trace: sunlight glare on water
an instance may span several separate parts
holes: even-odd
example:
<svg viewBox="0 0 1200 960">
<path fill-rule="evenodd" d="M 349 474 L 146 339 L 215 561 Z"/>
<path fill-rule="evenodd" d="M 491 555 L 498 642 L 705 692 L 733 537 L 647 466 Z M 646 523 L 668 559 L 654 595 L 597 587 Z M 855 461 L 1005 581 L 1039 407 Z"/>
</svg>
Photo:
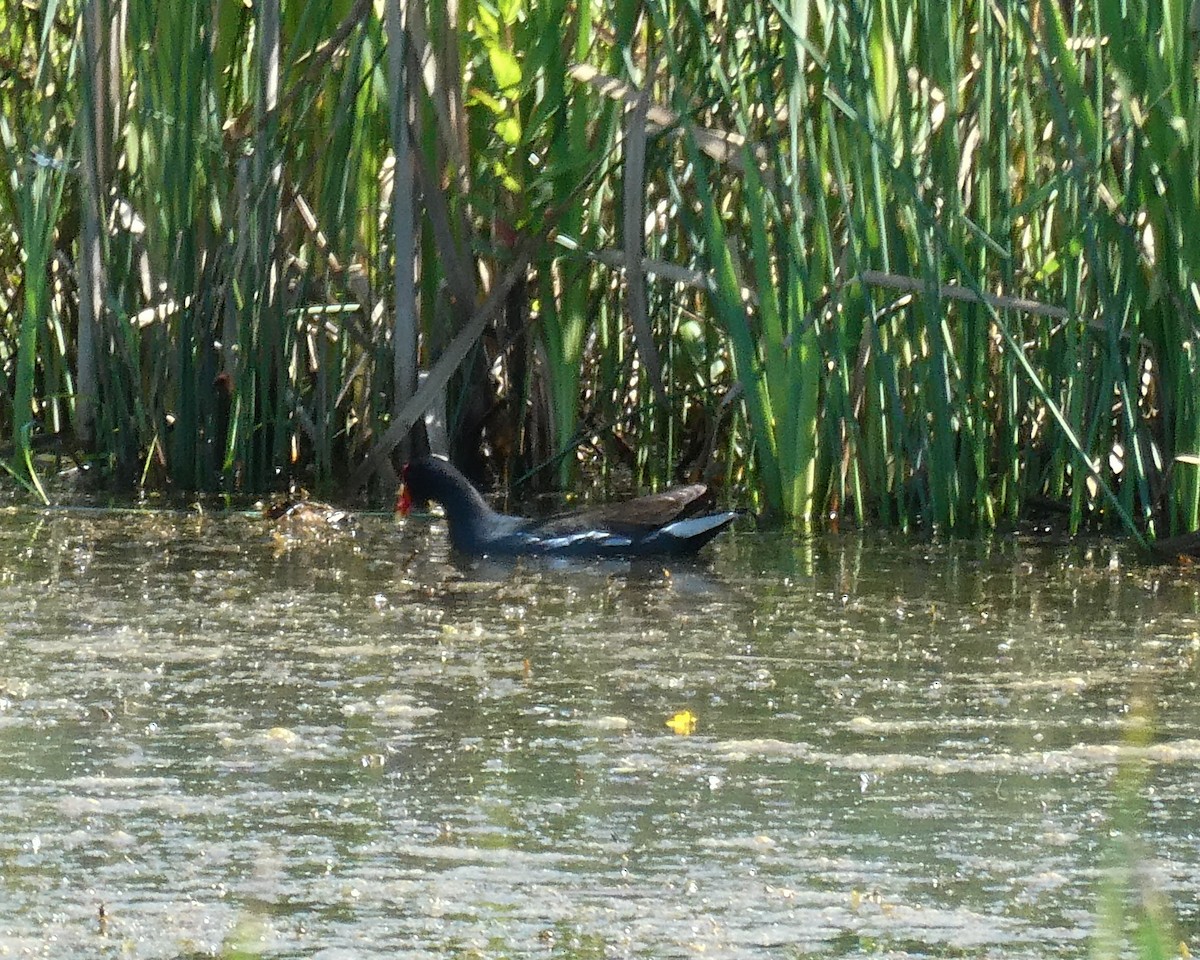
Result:
<svg viewBox="0 0 1200 960">
<path fill-rule="evenodd" d="M 1111 546 L 1050 545 L 1028 539 L 918 544 L 876 537 L 797 538 L 739 530 L 716 544 L 707 563 L 673 568 L 454 565 L 440 523 L 364 518 L 357 535 L 285 541 L 248 516 L 70 512 L 0 514 L 0 855 L 0 951 L 12 957 L 219 955 L 241 944 L 270 957 L 513 956 L 867 956 L 893 951 L 935 956 L 1076 957 L 1089 953 L 1100 873 L 1110 848 L 1117 764 L 1144 761 L 1146 868 L 1187 931 L 1197 925 L 1200 734 L 1195 676 L 1200 633 L 1196 574 L 1142 566 Z M 1139 741 L 1129 727 L 1146 716 L 1154 725 Z"/>
</svg>

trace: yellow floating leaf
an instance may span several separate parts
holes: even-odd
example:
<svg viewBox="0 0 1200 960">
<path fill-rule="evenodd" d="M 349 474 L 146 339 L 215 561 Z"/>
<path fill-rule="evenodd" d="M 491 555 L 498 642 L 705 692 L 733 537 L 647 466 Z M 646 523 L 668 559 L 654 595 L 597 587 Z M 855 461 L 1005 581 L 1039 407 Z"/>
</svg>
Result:
<svg viewBox="0 0 1200 960">
<path fill-rule="evenodd" d="M 684 710 L 677 713 L 666 721 L 666 726 L 670 728 L 676 735 L 686 736 L 691 734 L 695 731 L 697 723 L 697 717 L 689 710 Z"/>
</svg>

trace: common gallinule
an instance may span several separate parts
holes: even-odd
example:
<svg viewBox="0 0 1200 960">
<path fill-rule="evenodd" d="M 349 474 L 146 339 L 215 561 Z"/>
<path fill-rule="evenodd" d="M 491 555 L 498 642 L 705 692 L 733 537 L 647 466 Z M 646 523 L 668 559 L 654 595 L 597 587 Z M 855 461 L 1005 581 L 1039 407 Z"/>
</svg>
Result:
<svg viewBox="0 0 1200 960">
<path fill-rule="evenodd" d="M 585 557 L 618 557 L 677 556 L 695 553 L 735 519 L 736 512 L 702 512 L 706 487 L 701 484 L 677 487 L 629 501 L 541 519 L 531 519 L 495 512 L 468 480 L 449 462 L 431 456 L 407 463 L 395 509 L 406 516 L 413 505 L 435 502 L 443 507 L 454 549 L 464 554 L 502 556 L 539 554 Z"/>
</svg>

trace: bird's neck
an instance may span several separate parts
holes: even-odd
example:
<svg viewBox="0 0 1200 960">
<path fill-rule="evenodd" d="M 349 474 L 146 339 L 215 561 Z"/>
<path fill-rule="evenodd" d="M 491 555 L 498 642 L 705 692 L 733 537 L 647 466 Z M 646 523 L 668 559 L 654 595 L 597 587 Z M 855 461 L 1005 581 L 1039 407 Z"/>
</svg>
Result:
<svg viewBox="0 0 1200 960">
<path fill-rule="evenodd" d="M 495 516 L 495 512 L 479 492 L 468 483 L 456 485 L 444 495 L 443 505 L 452 542 L 458 549 L 465 549 L 482 539 L 487 523 Z"/>
</svg>

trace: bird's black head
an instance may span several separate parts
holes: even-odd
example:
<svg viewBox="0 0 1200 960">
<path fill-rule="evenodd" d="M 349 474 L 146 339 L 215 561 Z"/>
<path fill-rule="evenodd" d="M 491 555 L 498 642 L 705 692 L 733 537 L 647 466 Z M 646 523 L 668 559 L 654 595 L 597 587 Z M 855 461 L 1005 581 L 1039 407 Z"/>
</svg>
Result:
<svg viewBox="0 0 1200 960">
<path fill-rule="evenodd" d="M 395 509 L 405 517 L 414 506 L 427 506 L 430 502 L 438 503 L 449 510 L 455 509 L 460 505 L 477 505 L 486 511 L 486 506 L 478 493 L 458 470 L 446 460 L 434 457 L 425 457 L 412 460 L 403 468 L 402 481 Z"/>
<path fill-rule="evenodd" d="M 430 501 L 430 471 L 426 466 L 427 457 L 405 464 L 395 507 L 395 511 L 406 517 L 414 506 L 425 507 Z"/>
</svg>

